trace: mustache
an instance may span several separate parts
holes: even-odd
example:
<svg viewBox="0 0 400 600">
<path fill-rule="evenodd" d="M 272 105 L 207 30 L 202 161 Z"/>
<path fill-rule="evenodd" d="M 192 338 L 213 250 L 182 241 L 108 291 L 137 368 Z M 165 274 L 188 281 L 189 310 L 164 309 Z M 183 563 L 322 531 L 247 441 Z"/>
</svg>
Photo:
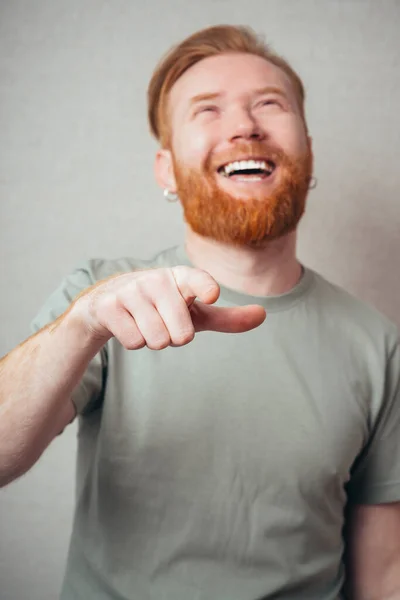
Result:
<svg viewBox="0 0 400 600">
<path fill-rule="evenodd" d="M 216 153 L 208 156 L 205 165 L 205 169 L 215 171 L 223 165 L 232 162 L 247 159 L 262 159 L 269 160 L 277 164 L 282 164 L 286 165 L 291 163 L 285 152 L 280 148 L 269 143 L 254 140 L 250 142 L 239 142 L 233 147 L 223 152 Z"/>
</svg>

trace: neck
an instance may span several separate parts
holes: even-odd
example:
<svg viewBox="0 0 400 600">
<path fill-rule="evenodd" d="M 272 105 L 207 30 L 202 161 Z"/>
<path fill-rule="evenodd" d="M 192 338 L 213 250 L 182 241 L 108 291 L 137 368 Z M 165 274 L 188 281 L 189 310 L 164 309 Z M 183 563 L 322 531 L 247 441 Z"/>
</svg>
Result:
<svg viewBox="0 0 400 600">
<path fill-rule="evenodd" d="M 192 264 L 196 267 L 206 271 L 216 279 L 220 284 L 240 292 L 255 296 L 273 296 L 287 293 L 297 284 L 301 277 L 302 268 L 296 257 L 296 232 L 292 233 L 282 238 L 268 242 L 264 246 L 256 248 L 235 246 L 219 242 L 200 236 L 187 227 L 185 239 L 185 247 Z"/>
</svg>

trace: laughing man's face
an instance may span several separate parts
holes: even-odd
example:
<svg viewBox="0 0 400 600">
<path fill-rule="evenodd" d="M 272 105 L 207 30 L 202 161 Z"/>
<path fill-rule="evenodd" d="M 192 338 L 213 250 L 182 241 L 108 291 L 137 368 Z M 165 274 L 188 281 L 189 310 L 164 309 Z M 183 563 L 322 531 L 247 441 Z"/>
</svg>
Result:
<svg viewBox="0 0 400 600">
<path fill-rule="evenodd" d="M 256 236 L 259 242 L 264 237 L 280 237 L 295 227 L 302 213 L 312 165 L 311 144 L 291 81 L 281 69 L 259 56 L 240 53 L 229 53 L 206 58 L 191 67 L 174 85 L 169 93 L 168 112 L 171 135 L 169 148 L 160 151 L 158 166 L 169 172 L 168 190 L 179 192 L 189 225 L 194 225 L 190 218 L 196 214 L 194 229 L 203 235 L 240 243 L 249 243 Z M 206 217 L 213 212 L 213 207 L 220 212 L 221 223 L 217 227 L 219 232 L 228 215 L 234 220 L 237 210 L 251 225 L 231 222 L 235 231 L 218 234 Z M 281 226 L 274 222 L 274 211 L 282 213 Z M 203 229 L 200 223 L 205 219 L 207 223 Z M 260 208 L 266 215 L 257 214 Z M 264 222 L 260 230 L 258 223 Z"/>
<path fill-rule="evenodd" d="M 249 158 L 240 153 L 234 155 L 238 141 L 258 140 L 280 149 L 291 159 L 295 159 L 306 151 L 309 142 L 300 110 L 291 81 L 283 71 L 260 56 L 233 53 L 219 55 L 204 59 L 193 66 L 174 84 L 169 96 L 169 112 L 172 135 L 171 140 L 173 152 L 180 164 L 198 170 L 204 168 L 209 160 L 215 168 L 215 176 L 219 186 L 228 193 L 241 198 L 256 197 L 277 184 L 279 177 L 279 165 L 273 165 L 267 156 L 257 156 L 255 162 L 236 164 Z M 238 158 L 227 163 L 231 159 Z"/>
</svg>

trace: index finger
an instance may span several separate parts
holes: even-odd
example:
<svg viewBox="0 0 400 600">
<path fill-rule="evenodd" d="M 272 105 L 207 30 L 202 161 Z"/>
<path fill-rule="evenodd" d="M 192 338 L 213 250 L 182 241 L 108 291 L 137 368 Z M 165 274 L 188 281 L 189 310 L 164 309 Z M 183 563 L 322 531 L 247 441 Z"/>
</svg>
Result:
<svg viewBox="0 0 400 600">
<path fill-rule="evenodd" d="M 195 302 L 190 309 L 193 323 L 197 332 L 204 331 L 214 331 L 224 333 L 243 333 L 255 328 L 262 324 L 266 317 L 266 313 L 265 308 L 259 305 L 252 305 L 228 307 L 207 306 L 199 302 Z"/>
<path fill-rule="evenodd" d="M 183 266 L 177 266 L 170 269 L 172 275 L 179 291 L 189 307 L 197 297 L 204 304 L 213 304 L 218 298 L 220 293 L 220 289 L 218 284 L 210 274 L 203 270 L 191 267 Z"/>
</svg>

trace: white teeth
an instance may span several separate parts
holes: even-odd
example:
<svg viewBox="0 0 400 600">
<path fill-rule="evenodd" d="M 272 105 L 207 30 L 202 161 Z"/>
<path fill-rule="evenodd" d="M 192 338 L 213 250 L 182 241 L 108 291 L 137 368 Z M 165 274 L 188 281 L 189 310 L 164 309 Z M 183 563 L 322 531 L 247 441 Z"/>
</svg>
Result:
<svg viewBox="0 0 400 600">
<path fill-rule="evenodd" d="M 224 166 L 224 171 L 227 176 L 232 172 L 237 171 L 253 169 L 258 169 L 266 171 L 269 175 L 272 171 L 271 167 L 265 161 L 247 160 L 240 161 L 236 161 L 228 164 Z"/>
</svg>

